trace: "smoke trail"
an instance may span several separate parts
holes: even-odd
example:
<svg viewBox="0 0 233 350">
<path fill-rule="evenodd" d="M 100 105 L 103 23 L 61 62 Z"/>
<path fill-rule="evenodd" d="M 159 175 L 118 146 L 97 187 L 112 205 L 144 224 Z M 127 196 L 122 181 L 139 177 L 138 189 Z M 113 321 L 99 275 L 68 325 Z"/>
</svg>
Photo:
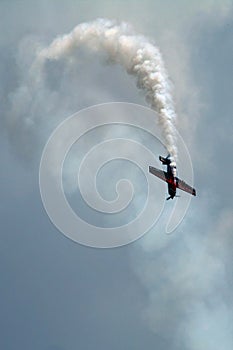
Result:
<svg viewBox="0 0 233 350">
<path fill-rule="evenodd" d="M 70 33 L 57 38 L 51 43 L 49 47 L 43 49 L 38 52 L 37 57 L 32 66 L 30 72 L 31 79 L 38 85 L 43 83 L 43 66 L 47 60 L 57 60 L 64 57 L 67 58 L 73 54 L 74 50 L 81 46 L 87 47 L 91 52 L 104 52 L 112 62 L 123 66 L 128 73 L 134 75 L 137 80 L 137 86 L 145 92 L 146 99 L 150 105 L 159 115 L 159 123 L 161 127 L 167 149 L 175 161 L 177 154 L 174 125 L 176 117 L 171 92 L 170 84 L 160 51 L 146 37 L 139 35 L 135 35 L 133 31 L 127 23 L 122 23 L 118 25 L 112 21 L 104 19 L 98 19 L 93 22 L 87 23 L 83 23 L 74 28 Z"/>
</svg>

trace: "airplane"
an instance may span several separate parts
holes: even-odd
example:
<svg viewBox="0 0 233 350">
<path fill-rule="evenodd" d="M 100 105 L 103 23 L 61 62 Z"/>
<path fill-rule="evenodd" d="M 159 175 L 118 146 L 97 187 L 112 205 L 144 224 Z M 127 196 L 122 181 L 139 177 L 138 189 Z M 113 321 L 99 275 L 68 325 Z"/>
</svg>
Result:
<svg viewBox="0 0 233 350">
<path fill-rule="evenodd" d="M 196 196 L 196 190 L 177 177 L 176 176 L 176 166 L 174 162 L 170 159 L 170 155 L 168 154 L 169 155 L 165 158 L 159 155 L 159 160 L 161 161 L 163 165 L 167 165 L 167 172 L 158 169 L 151 166 L 149 166 L 149 172 L 154 175 L 166 182 L 167 182 L 168 186 L 168 189 L 169 197 L 166 198 L 167 200 L 172 199 L 175 197 L 179 197 L 176 194 L 176 189 L 178 188 L 184 191 L 189 193 L 194 196 Z"/>
</svg>

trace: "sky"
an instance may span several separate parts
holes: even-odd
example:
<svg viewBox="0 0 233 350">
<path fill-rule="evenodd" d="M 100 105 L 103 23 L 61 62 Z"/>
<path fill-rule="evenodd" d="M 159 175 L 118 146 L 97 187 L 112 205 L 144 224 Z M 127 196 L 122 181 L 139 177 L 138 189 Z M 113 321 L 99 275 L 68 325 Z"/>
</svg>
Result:
<svg viewBox="0 0 233 350">
<path fill-rule="evenodd" d="M 231 113 L 233 108 L 232 58 L 233 9 L 231 1 L 124 1 L 28 1 L 4 1 L 0 2 L 0 72 L 1 128 L 0 151 L 2 165 L 0 175 L 1 190 L 0 301 L 0 347 L 7 350 L 20 349 L 50 350 L 101 349 L 130 349 L 229 350 L 233 349 L 233 309 L 232 286 L 233 211 L 231 193 L 233 123 Z M 168 214 L 175 203 L 169 200 L 160 221 L 145 235 L 134 243 L 114 249 L 96 249 L 83 246 L 68 239 L 55 228 L 44 210 L 39 191 L 39 165 L 42 151 L 51 133 L 60 122 L 83 108 L 106 102 L 128 102 L 147 106 L 143 93 L 135 86 L 135 80 L 120 67 L 112 64 L 100 55 L 92 55 L 87 51 L 81 51 L 79 59 L 70 65 L 63 61 L 47 64 L 45 68 L 45 87 L 33 92 L 33 100 L 27 102 L 25 95 L 15 97 L 19 87 L 24 85 L 36 50 L 41 46 L 48 46 L 55 37 L 69 32 L 79 23 L 91 21 L 100 17 L 129 22 L 136 31 L 152 39 L 161 50 L 172 84 L 177 116 L 177 127 L 187 145 L 191 156 L 197 197 L 193 198 L 183 221 L 172 235 L 166 235 L 164 228 Z M 134 212 L 111 221 L 107 216 L 95 217 L 76 197 L 68 183 L 67 192 L 76 209 L 81 211 L 83 216 L 103 226 L 107 223 L 116 224 Z M 132 135 L 132 131 L 108 129 L 106 135 L 130 135 L 153 147 L 152 141 L 144 135 Z M 145 199 L 140 174 L 134 178 L 139 195 L 136 199 L 136 207 Z M 103 136 L 100 132 L 78 146 L 76 152 L 85 153 L 86 147 Z M 111 199 L 112 185 L 105 180 L 101 190 Z M 120 177 L 125 164 L 116 163 L 114 174 Z M 161 148 L 156 144 L 155 156 L 159 155 Z M 127 167 L 131 176 L 135 172 Z"/>
</svg>

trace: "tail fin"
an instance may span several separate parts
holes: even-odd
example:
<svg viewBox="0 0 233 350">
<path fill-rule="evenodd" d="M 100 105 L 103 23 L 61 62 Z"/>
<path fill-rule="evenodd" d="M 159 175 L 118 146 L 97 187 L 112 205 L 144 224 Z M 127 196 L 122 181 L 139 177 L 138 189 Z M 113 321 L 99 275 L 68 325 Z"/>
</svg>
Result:
<svg viewBox="0 0 233 350">
<path fill-rule="evenodd" d="M 165 158 L 161 156 L 159 156 L 159 160 L 163 163 L 161 164 L 168 165 L 172 162 L 171 161 L 170 158 L 169 160 L 170 155 L 169 155 Z"/>
</svg>

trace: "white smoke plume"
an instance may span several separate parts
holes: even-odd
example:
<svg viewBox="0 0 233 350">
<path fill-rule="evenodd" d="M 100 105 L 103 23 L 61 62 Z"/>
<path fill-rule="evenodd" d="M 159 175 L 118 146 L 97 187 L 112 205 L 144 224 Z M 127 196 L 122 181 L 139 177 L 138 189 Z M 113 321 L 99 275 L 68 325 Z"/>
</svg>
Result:
<svg viewBox="0 0 233 350">
<path fill-rule="evenodd" d="M 134 34 L 132 28 L 126 23 L 117 24 L 113 21 L 102 19 L 98 19 L 89 23 L 83 23 L 75 27 L 69 34 L 58 37 L 46 48 L 38 50 L 37 56 L 30 69 L 30 83 L 29 85 L 37 89 L 43 82 L 43 68 L 47 60 L 57 60 L 72 57 L 74 50 L 80 47 L 85 47 L 94 52 L 104 52 L 110 61 L 124 67 L 127 72 L 135 76 L 137 80 L 137 86 L 145 92 L 146 99 L 152 108 L 158 113 L 159 119 L 167 150 L 175 161 L 177 157 L 176 141 L 174 125 L 176 117 L 171 91 L 171 87 L 161 54 L 158 48 L 143 36 Z"/>
</svg>

